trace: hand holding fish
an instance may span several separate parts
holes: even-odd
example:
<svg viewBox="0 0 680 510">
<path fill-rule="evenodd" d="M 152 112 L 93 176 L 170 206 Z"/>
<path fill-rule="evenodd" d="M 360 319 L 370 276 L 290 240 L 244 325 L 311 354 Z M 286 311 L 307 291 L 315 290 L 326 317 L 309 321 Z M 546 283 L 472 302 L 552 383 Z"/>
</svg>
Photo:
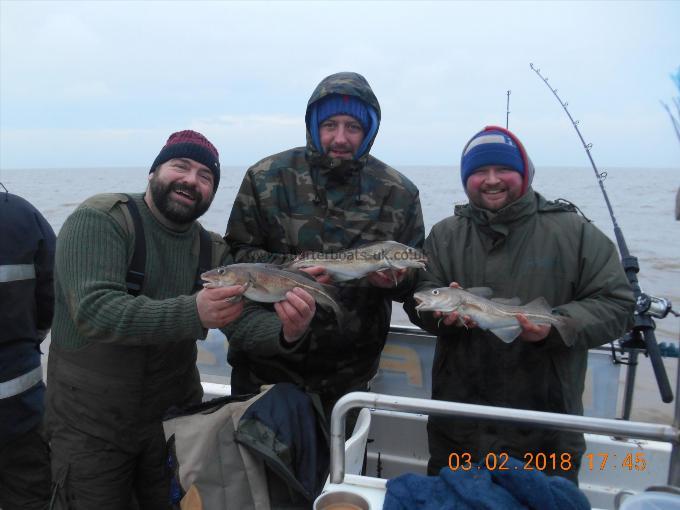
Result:
<svg viewBox="0 0 680 510">
<path fill-rule="evenodd" d="M 547 337 L 551 327 L 555 327 L 565 345 L 570 346 L 575 343 L 577 323 L 572 318 L 553 313 L 552 308 L 542 296 L 524 305 L 519 305 L 519 298 L 494 298 L 492 289 L 485 287 L 462 289 L 454 282 L 448 287 L 437 288 L 416 292 L 413 297 L 418 304 L 415 308 L 417 312 L 428 311 L 435 312 L 445 325 L 451 325 L 456 321 L 462 321 L 466 327 L 478 327 L 487 330 L 506 343 L 510 343 L 518 337 L 527 342 L 537 342 Z"/>
<path fill-rule="evenodd" d="M 551 326 L 550 324 L 536 324 L 530 321 L 525 315 L 520 313 L 520 314 L 515 315 L 522 329 L 519 338 L 522 340 L 529 342 L 538 342 L 546 338 L 550 332 Z"/>
<path fill-rule="evenodd" d="M 253 301 L 265 303 L 276 303 L 286 300 L 289 293 L 296 288 L 300 288 L 313 297 L 316 303 L 325 308 L 333 310 L 336 320 L 340 325 L 342 318 L 342 310 L 335 296 L 334 289 L 315 280 L 313 276 L 297 270 L 287 270 L 271 264 L 241 263 L 216 268 L 200 275 L 205 282 L 204 287 L 209 288 L 229 287 L 235 285 L 240 285 L 243 289 L 243 296 Z"/>
<path fill-rule="evenodd" d="M 217 328 L 222 327 L 236 319 L 241 313 L 243 309 L 243 302 L 240 300 L 232 300 L 228 299 L 242 294 L 246 290 L 241 284 L 223 287 L 205 288 L 198 292 L 196 296 L 196 301 L 197 309 L 201 323 L 206 328 Z"/>
<path fill-rule="evenodd" d="M 332 283 L 332 278 L 326 271 L 324 267 L 320 266 L 310 266 L 299 269 L 308 274 L 314 278 L 318 283 L 324 284 L 328 284 Z"/>
<path fill-rule="evenodd" d="M 386 288 L 392 288 L 397 286 L 402 281 L 406 274 L 408 269 L 404 268 L 402 269 L 392 269 L 375 271 L 367 274 L 367 279 L 370 284 L 375 287 Z"/>
<path fill-rule="evenodd" d="M 435 318 L 442 318 L 441 323 L 447 326 L 456 325 L 460 327 L 464 327 L 470 329 L 478 327 L 478 324 L 473 320 L 469 316 L 460 314 L 456 311 L 451 312 L 447 314 L 442 312 L 436 312 L 432 313 Z"/>
<path fill-rule="evenodd" d="M 274 303 L 274 308 L 282 324 L 283 339 L 288 343 L 293 343 L 300 339 L 307 330 L 316 312 L 316 304 L 313 296 L 303 289 L 297 287 L 286 293 L 286 300 Z"/>
<path fill-rule="evenodd" d="M 478 324 L 467 315 L 463 315 L 455 310 L 448 313 L 436 311 L 432 314 L 436 318 L 443 318 L 440 322 L 447 326 L 456 325 L 470 329 L 473 328 L 478 327 Z M 462 288 L 459 283 L 454 281 L 449 284 L 449 287 L 458 289 Z"/>
</svg>

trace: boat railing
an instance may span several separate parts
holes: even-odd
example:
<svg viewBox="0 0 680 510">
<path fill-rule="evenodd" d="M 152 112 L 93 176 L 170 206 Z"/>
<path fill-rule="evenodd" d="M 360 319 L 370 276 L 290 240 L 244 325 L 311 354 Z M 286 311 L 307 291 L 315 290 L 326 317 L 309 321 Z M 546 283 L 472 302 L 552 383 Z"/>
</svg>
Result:
<svg viewBox="0 0 680 510">
<path fill-rule="evenodd" d="M 505 408 L 381 394 L 365 392 L 352 392 L 342 397 L 334 406 L 331 417 L 331 451 L 330 482 L 334 484 L 343 483 L 345 475 L 345 417 L 348 411 L 354 408 L 366 408 L 417 414 L 457 416 L 485 420 L 490 420 L 577 432 L 611 435 L 618 437 L 654 440 L 672 444 L 668 480 L 669 485 L 680 486 L 680 429 L 676 426 L 562 414 L 509 408 Z"/>
</svg>

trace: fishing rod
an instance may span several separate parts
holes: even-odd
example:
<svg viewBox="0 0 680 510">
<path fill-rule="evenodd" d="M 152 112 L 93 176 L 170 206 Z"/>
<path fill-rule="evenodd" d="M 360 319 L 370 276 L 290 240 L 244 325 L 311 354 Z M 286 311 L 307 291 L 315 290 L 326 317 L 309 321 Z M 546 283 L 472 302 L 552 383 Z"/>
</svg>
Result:
<svg viewBox="0 0 680 510">
<path fill-rule="evenodd" d="M 506 113 L 506 129 L 509 129 L 509 116 L 510 112 L 509 107 L 511 90 L 507 90 L 507 94 Z"/>
<path fill-rule="evenodd" d="M 556 89 L 550 86 L 547 78 L 542 75 L 539 68 L 530 63 L 530 67 L 552 92 L 568 116 L 585 150 L 594 171 L 607 206 L 614 228 L 614 232 L 620 253 L 623 267 L 636 299 L 636 308 L 634 314 L 634 325 L 632 330 L 625 335 L 622 346 L 627 345 L 632 349 L 639 345 L 644 345 L 651 362 L 663 402 L 669 403 L 673 401 L 673 394 L 654 333 L 655 325 L 653 318 L 661 319 L 672 313 L 677 316 L 669 300 L 649 295 L 642 291 L 637 280 L 639 269 L 638 259 L 630 254 L 621 229 L 618 224 L 604 186 L 607 173 L 598 171 L 591 153 L 592 143 L 586 143 L 578 127 L 579 121 L 574 120 L 567 107 L 568 103 L 560 98 Z M 627 419 L 630 409 L 624 409 L 624 419 Z M 631 404 L 632 398 L 628 398 L 625 407 Z"/>
</svg>

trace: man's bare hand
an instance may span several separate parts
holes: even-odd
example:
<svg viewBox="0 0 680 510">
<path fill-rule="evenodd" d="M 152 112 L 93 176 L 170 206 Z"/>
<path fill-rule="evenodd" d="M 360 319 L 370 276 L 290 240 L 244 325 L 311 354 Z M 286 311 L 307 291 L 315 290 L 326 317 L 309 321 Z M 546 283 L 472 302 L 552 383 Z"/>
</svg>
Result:
<svg viewBox="0 0 680 510">
<path fill-rule="evenodd" d="M 372 272 L 367 275 L 367 280 L 372 286 L 382 288 L 392 288 L 397 286 L 404 278 L 407 272 L 407 268 L 396 270 L 390 269 Z"/>
<path fill-rule="evenodd" d="M 478 324 L 467 315 L 462 315 L 455 311 L 447 313 L 443 312 L 434 312 L 433 316 L 436 318 L 442 318 L 441 323 L 447 326 L 455 325 L 469 329 L 478 327 Z"/>
<path fill-rule="evenodd" d="M 442 312 L 434 312 L 434 318 L 442 318 L 441 322 L 447 326 L 456 325 L 470 329 L 478 327 L 478 324 L 468 316 L 459 314 L 456 310 L 448 313 Z M 457 282 L 451 282 L 448 287 L 457 288 L 462 288 Z"/>
<path fill-rule="evenodd" d="M 546 338 L 550 332 L 551 326 L 549 325 L 538 325 L 530 321 L 527 317 L 522 314 L 516 314 L 516 317 L 522 329 L 519 339 L 529 342 L 538 342 Z"/>
<path fill-rule="evenodd" d="M 274 308 L 282 324 L 283 337 L 286 342 L 293 343 L 299 339 L 307 330 L 316 310 L 316 304 L 313 296 L 303 289 L 296 287 L 291 291 L 287 292 L 285 300 L 274 304 Z"/>
<path fill-rule="evenodd" d="M 317 282 L 324 284 L 331 284 L 332 280 L 331 276 L 327 274 L 322 266 L 310 266 L 312 267 L 307 267 L 300 270 L 314 277 Z"/>
<path fill-rule="evenodd" d="M 240 315 L 243 309 L 243 304 L 242 300 L 229 300 L 229 298 L 233 298 L 241 295 L 245 290 L 244 286 L 236 285 L 236 286 L 204 288 L 196 294 L 196 302 L 200 321 L 204 328 L 221 328 L 233 321 Z"/>
</svg>

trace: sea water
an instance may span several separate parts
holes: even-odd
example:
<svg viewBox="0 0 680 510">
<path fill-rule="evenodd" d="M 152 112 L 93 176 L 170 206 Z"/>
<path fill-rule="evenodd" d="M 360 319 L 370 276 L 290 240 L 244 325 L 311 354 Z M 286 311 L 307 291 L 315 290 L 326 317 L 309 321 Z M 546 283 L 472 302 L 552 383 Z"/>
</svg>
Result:
<svg viewBox="0 0 680 510">
<path fill-rule="evenodd" d="M 640 269 L 638 279 L 641 287 L 647 294 L 669 299 L 680 312 L 680 222 L 674 219 L 675 196 L 680 182 L 680 169 L 636 168 L 606 168 L 607 175 L 603 182 L 616 219 L 625 239 L 630 254 L 638 258 Z M 107 192 L 142 192 L 147 184 L 148 168 L 82 168 L 78 169 L 0 169 L 0 180 L 9 191 L 27 199 L 39 209 L 57 232 L 71 212 L 90 195 Z M 563 198 L 572 202 L 601 230 L 616 243 L 613 226 L 599 183 L 592 168 L 549 167 L 536 169 L 533 188 L 549 199 Z M 437 222 L 452 214 L 454 205 L 466 202 L 458 168 L 453 166 L 396 166 L 419 187 L 426 232 Z M 224 234 L 234 199 L 246 170 L 245 166 L 222 167 L 220 186 L 211 208 L 200 220 L 207 229 Z M 670 423 L 671 405 L 661 403 L 648 360 L 642 358 L 639 371 L 633 418 Z M 662 320 L 656 320 L 657 342 L 677 343 L 680 333 L 680 320 L 670 315 Z M 394 306 L 393 320 L 394 324 L 410 324 L 400 306 Z M 675 360 L 665 359 L 671 385 L 675 389 Z M 638 401 L 644 411 L 636 416 Z"/>
<path fill-rule="evenodd" d="M 638 279 L 643 292 L 671 300 L 680 312 L 680 222 L 674 219 L 675 194 L 680 184 L 680 169 L 663 169 L 609 168 L 604 183 L 616 219 L 626 241 L 630 254 L 638 257 L 640 269 Z M 144 168 L 91 168 L 87 169 L 5 169 L 0 171 L 0 180 L 10 191 L 27 199 L 40 209 L 57 233 L 65 220 L 78 204 L 91 195 L 106 192 L 142 192 L 147 184 L 148 170 Z M 532 187 L 548 199 L 563 198 L 572 202 L 601 230 L 616 243 L 613 225 L 597 179 L 591 168 L 548 167 L 537 169 Z M 419 187 L 426 232 L 437 222 L 452 214 L 454 205 L 466 202 L 457 167 L 437 166 L 406 166 L 397 168 Z M 219 189 L 211 208 L 200 220 L 207 229 L 224 234 L 232 205 L 246 169 L 242 167 L 223 167 Z M 680 335 L 680 319 L 670 317 L 656 321 L 658 341 L 677 341 Z M 403 314 L 395 314 L 396 323 L 409 323 Z"/>
</svg>

